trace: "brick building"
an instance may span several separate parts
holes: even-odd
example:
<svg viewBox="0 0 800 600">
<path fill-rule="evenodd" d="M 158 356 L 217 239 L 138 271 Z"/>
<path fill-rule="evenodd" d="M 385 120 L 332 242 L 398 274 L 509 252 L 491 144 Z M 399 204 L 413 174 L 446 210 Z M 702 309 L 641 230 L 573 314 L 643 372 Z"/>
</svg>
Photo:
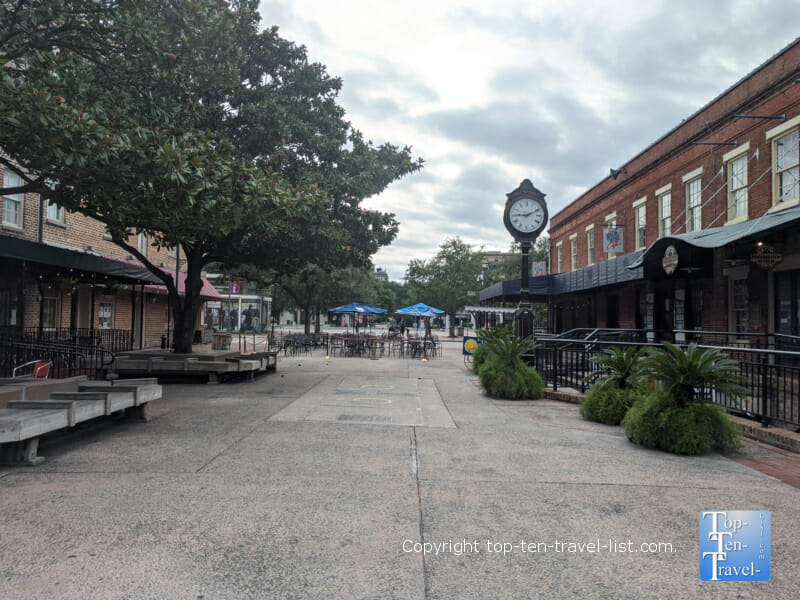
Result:
<svg viewBox="0 0 800 600">
<path fill-rule="evenodd" d="M 0 228 L 0 330 L 54 332 L 61 330 L 79 331 L 81 337 L 103 341 L 108 346 L 142 348 L 161 346 L 161 336 L 169 332 L 167 292 L 161 281 L 107 236 L 103 223 L 80 214 L 67 212 L 42 200 L 36 193 L 4 195 Z M 146 235 L 142 234 L 131 240 L 153 263 L 172 273 L 185 267 L 175 252 L 150 245 Z M 21 185 L 19 177 L 8 169 L 0 169 L 4 189 Z M 202 299 L 218 299 L 220 294 L 204 279 Z M 179 290 L 183 280 L 179 273 Z"/>
<path fill-rule="evenodd" d="M 682 340 L 688 335 L 682 330 L 733 332 L 744 335 L 777 333 L 800 336 L 800 200 L 798 177 L 800 115 L 800 38 L 696 112 L 550 218 L 550 276 L 538 279 L 532 291 L 534 298 L 548 303 L 551 327 L 557 331 L 580 327 L 636 328 L 649 330 L 651 337 Z M 514 302 L 514 281 L 481 292 L 482 303 Z"/>
</svg>

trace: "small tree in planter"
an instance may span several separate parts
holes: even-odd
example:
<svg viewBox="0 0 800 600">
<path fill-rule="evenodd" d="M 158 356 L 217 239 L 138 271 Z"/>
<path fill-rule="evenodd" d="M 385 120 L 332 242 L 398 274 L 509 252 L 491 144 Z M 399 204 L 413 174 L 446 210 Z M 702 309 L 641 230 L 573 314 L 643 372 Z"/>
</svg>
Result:
<svg viewBox="0 0 800 600">
<path fill-rule="evenodd" d="M 691 343 L 685 351 L 665 341 L 663 349 L 656 349 L 642 361 L 643 371 L 657 382 L 657 389 L 629 410 L 622 423 L 627 436 L 632 442 L 653 448 L 659 448 L 673 453 L 696 455 L 716 450 L 723 452 L 734 450 L 740 445 L 739 433 L 723 408 L 710 402 L 709 391 L 737 399 L 747 395 L 748 391 L 743 387 L 744 379 L 740 373 L 738 361 L 730 359 L 719 349 L 702 349 Z"/>
<path fill-rule="evenodd" d="M 645 349 L 628 348 L 624 351 L 615 346 L 603 350 L 592 357 L 597 370 L 586 379 L 595 381 L 581 405 L 580 412 L 585 419 L 612 425 L 618 425 L 634 402 L 643 397 L 644 393 L 640 387 L 642 380 L 642 359 L 645 353 Z"/>
<path fill-rule="evenodd" d="M 488 330 L 479 331 L 479 336 L 483 339 L 483 343 L 479 345 L 473 357 L 473 367 L 483 388 L 490 397 L 509 399 L 540 399 L 544 393 L 544 383 L 535 369 L 523 363 L 522 356 L 534 347 L 532 338 L 521 338 L 513 336 L 510 326 L 499 326 Z"/>
</svg>

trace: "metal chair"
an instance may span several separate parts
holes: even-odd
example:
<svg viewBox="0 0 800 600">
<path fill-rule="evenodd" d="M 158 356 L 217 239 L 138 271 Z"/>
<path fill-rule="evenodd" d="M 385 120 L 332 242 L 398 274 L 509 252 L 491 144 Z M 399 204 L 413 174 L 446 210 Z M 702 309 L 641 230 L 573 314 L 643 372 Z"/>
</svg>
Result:
<svg viewBox="0 0 800 600">
<path fill-rule="evenodd" d="M 22 370 L 28 367 L 32 367 L 32 372 L 31 374 L 34 379 L 48 379 L 50 371 L 53 362 L 44 360 L 34 360 L 15 367 L 12 371 L 12 378 L 15 378 L 25 376 L 25 374 L 17 375 L 18 371 Z"/>
</svg>

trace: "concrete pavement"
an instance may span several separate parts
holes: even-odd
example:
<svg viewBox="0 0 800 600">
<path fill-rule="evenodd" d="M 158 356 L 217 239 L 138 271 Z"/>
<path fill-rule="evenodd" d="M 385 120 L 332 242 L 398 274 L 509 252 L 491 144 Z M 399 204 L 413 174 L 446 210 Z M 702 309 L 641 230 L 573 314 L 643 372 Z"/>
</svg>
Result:
<svg viewBox="0 0 800 600">
<path fill-rule="evenodd" d="M 277 373 L 249 383 L 214 386 L 165 386 L 164 399 L 153 404 L 151 423 L 102 422 L 44 442 L 40 453 L 49 459 L 39 467 L 0 470 L 0 596 L 4 599 L 187 599 L 192 600 L 298 598 L 796 598 L 799 587 L 800 489 L 723 456 L 680 457 L 632 446 L 618 428 L 582 421 L 577 406 L 550 401 L 510 402 L 485 398 L 461 362 L 460 343 L 446 343 L 445 357 L 432 360 L 280 357 Z M 771 512 L 771 580 L 767 582 L 701 582 L 698 577 L 699 513 L 703 510 L 758 510 Z M 771 450 L 748 442 L 739 459 L 769 460 Z"/>
</svg>

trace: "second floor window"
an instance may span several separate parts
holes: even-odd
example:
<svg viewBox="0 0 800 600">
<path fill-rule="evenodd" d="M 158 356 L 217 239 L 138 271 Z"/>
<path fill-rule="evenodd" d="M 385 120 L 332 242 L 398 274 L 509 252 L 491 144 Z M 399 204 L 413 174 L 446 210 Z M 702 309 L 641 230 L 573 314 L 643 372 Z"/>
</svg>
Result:
<svg viewBox="0 0 800 600">
<path fill-rule="evenodd" d="M 46 216 L 48 220 L 63 222 L 64 220 L 64 213 L 63 209 L 52 203 L 48 201 L 47 205 L 47 209 Z"/>
<path fill-rule="evenodd" d="M 578 266 L 578 251 L 577 236 L 571 238 L 570 242 L 571 248 L 571 270 L 577 270 Z"/>
<path fill-rule="evenodd" d="M 698 231 L 702 228 L 701 223 L 701 206 L 702 202 L 701 195 L 701 179 L 699 177 L 690 181 L 686 182 L 685 186 L 686 194 L 686 232 Z"/>
<path fill-rule="evenodd" d="M 587 265 L 594 265 L 594 229 L 592 228 L 587 230 L 586 234 L 587 242 Z"/>
<path fill-rule="evenodd" d="M 799 161 L 800 155 L 799 147 L 800 137 L 799 131 L 796 129 L 790 133 L 775 140 L 774 145 L 775 162 L 774 175 L 775 179 L 774 184 L 777 203 L 784 203 L 796 201 L 800 198 L 800 187 L 798 182 L 800 177 Z"/>
<path fill-rule="evenodd" d="M 636 229 L 635 233 L 636 235 L 636 249 L 640 249 L 646 247 L 646 207 L 644 203 L 634 208 L 635 215 Z"/>
<path fill-rule="evenodd" d="M 147 256 L 147 235 L 144 233 L 139 233 L 137 237 L 137 248 L 142 255 Z"/>
<path fill-rule="evenodd" d="M 556 248 L 556 272 L 561 274 L 562 268 L 563 248 L 561 244 L 558 244 Z"/>
<path fill-rule="evenodd" d="M 728 220 L 747 217 L 748 207 L 748 198 L 747 155 L 745 154 L 733 160 L 728 163 Z"/>
<path fill-rule="evenodd" d="M 20 193 L 15 194 L 6 194 L 3 198 L 3 203 L 2 224 L 22 228 L 23 226 L 23 220 L 24 196 Z M 8 188 L 19 187 L 23 185 L 21 177 L 15 173 L 5 170 L 3 178 L 3 187 Z"/>
<path fill-rule="evenodd" d="M 671 194 L 669 191 L 658 196 L 659 226 L 659 237 L 666 237 L 671 235 Z"/>
</svg>

